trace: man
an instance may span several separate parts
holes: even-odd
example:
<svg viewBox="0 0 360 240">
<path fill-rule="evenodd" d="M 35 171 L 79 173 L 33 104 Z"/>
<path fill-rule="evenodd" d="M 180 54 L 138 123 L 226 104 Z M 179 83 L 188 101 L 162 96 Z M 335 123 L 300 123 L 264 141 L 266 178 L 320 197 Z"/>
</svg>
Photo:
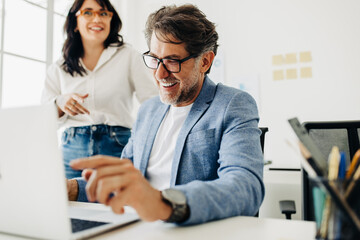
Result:
<svg viewBox="0 0 360 240">
<path fill-rule="evenodd" d="M 85 169 L 82 174 L 88 182 L 86 186 L 87 199 L 109 205 L 115 213 L 122 213 L 125 205 L 132 206 L 142 219 L 150 221 L 161 220 L 185 225 L 196 224 L 238 215 L 255 215 L 264 197 L 264 188 L 262 180 L 263 160 L 259 138 L 261 132 L 258 128 L 258 116 L 256 104 L 252 97 L 246 93 L 220 84 L 216 86 L 207 76 L 216 53 L 218 36 L 214 24 L 207 20 L 205 15 L 193 5 L 184 5 L 179 7 L 173 6 L 164 7 L 149 16 L 145 33 L 150 50 L 143 55 L 145 64 L 152 70 L 160 95 L 142 104 L 131 137 L 122 154 L 122 159 L 105 156 L 98 156 L 72 161 L 71 166 L 76 169 Z M 84 181 L 79 181 L 79 192 L 77 192 L 77 183 L 73 180 L 70 185 L 69 196 L 74 199 L 85 200 Z"/>
</svg>

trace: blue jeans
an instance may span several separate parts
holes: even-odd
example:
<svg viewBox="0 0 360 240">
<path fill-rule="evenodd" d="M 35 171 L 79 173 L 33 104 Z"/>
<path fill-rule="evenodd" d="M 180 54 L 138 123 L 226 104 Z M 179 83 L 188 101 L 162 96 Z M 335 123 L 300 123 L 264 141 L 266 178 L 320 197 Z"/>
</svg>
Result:
<svg viewBox="0 0 360 240">
<path fill-rule="evenodd" d="M 65 168 L 66 176 L 69 179 L 81 176 L 81 171 L 75 170 L 69 166 L 69 162 L 74 159 L 87 157 L 100 154 L 111 156 L 120 157 L 123 149 L 127 142 L 131 134 L 130 129 L 118 126 L 111 126 L 100 124 L 102 125 L 96 125 L 80 127 L 72 127 L 65 130 L 62 135 L 62 149 Z"/>
</svg>

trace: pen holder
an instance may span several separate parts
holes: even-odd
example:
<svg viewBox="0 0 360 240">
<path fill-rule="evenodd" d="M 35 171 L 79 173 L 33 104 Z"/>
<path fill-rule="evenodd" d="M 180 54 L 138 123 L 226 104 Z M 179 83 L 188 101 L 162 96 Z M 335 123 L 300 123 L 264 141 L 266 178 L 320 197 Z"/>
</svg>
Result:
<svg viewBox="0 0 360 240">
<path fill-rule="evenodd" d="M 335 180 L 331 181 L 324 178 L 309 178 L 310 188 L 310 201 L 313 203 L 309 205 L 310 215 L 313 216 L 316 222 L 317 230 L 316 239 L 347 239 L 351 240 L 356 239 L 360 239 L 360 230 L 356 224 L 356 220 L 360 218 L 360 181 Z M 349 207 L 350 214 L 343 208 L 346 203 Z M 334 190 L 332 193 L 327 190 L 330 188 Z M 337 196 L 340 196 L 340 202 Z"/>
</svg>

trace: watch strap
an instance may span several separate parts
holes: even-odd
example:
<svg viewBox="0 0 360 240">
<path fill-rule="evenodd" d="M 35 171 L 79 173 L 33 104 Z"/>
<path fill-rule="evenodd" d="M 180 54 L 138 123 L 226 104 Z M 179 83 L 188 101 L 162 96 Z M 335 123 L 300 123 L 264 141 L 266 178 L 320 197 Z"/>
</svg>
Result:
<svg viewBox="0 0 360 240">
<path fill-rule="evenodd" d="M 181 192 L 177 190 L 173 189 L 166 189 L 161 192 L 161 194 L 163 202 L 170 206 L 172 210 L 171 214 L 168 219 L 165 220 L 165 222 L 175 223 L 179 223 L 184 221 L 188 219 L 190 215 L 190 211 L 189 207 L 186 202 L 186 198 L 184 194 Z M 179 201 L 179 197 L 180 195 L 180 199 Z"/>
<path fill-rule="evenodd" d="M 178 205 L 174 207 L 176 208 L 172 208 L 172 212 L 169 218 L 165 220 L 165 222 L 172 223 L 179 223 L 183 222 L 189 218 L 190 214 L 189 208 L 187 204 L 185 205 Z M 171 202 L 169 205 L 171 206 Z"/>
</svg>

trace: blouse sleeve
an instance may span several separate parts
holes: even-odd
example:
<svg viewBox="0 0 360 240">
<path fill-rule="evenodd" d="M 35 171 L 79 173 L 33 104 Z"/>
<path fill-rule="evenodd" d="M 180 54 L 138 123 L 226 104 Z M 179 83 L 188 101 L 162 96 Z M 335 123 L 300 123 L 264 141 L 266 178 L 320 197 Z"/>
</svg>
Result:
<svg viewBox="0 0 360 240">
<path fill-rule="evenodd" d="M 51 103 L 55 103 L 56 97 L 62 94 L 61 89 L 61 71 L 60 66 L 58 61 L 49 66 L 47 70 L 45 82 L 44 87 L 42 91 L 41 102 L 43 104 Z M 64 115 L 59 118 L 59 123 L 62 123 L 66 121 L 69 115 L 65 113 Z"/>
<path fill-rule="evenodd" d="M 59 67 L 57 63 L 53 63 L 47 70 L 45 82 L 44 87 L 42 91 L 41 102 L 44 103 L 54 102 L 57 96 L 61 94 L 60 81 L 59 71 Z"/>
</svg>

